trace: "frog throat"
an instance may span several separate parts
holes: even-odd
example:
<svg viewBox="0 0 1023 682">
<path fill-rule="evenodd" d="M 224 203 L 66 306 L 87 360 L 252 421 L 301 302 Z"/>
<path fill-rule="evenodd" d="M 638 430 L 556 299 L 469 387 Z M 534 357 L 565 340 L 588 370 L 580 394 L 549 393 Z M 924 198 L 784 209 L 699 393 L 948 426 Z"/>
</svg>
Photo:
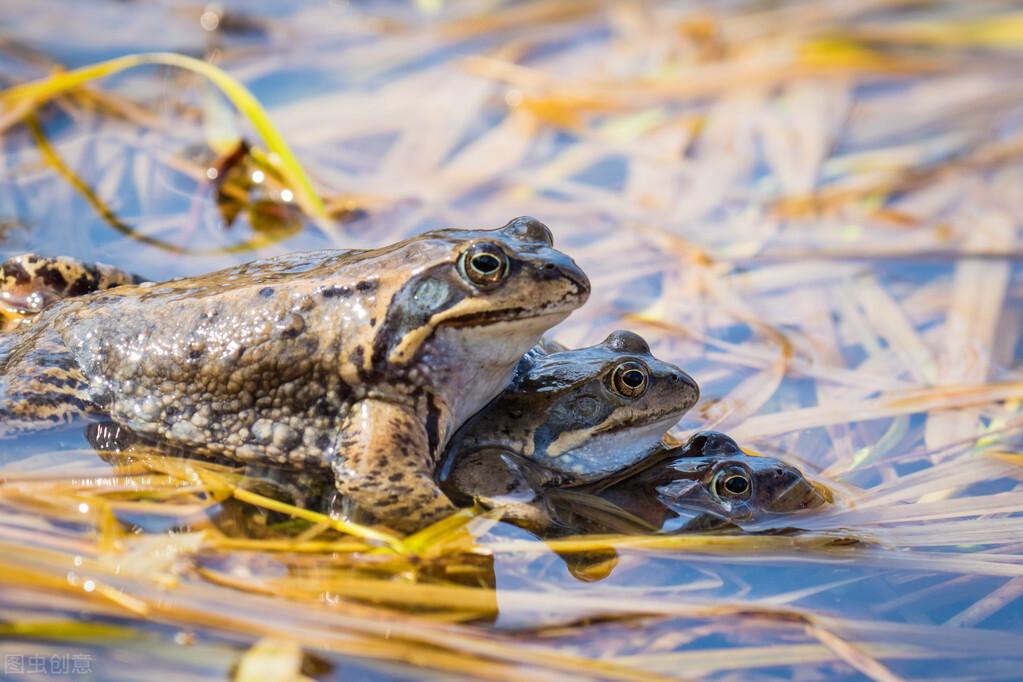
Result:
<svg viewBox="0 0 1023 682">
<path fill-rule="evenodd" d="M 612 473 L 635 463 L 655 450 L 658 446 L 666 430 L 678 421 L 678 413 L 672 412 L 662 418 L 649 421 L 646 425 L 613 430 L 597 425 L 563 432 L 547 446 L 546 450 L 538 454 L 535 450 L 529 454 L 531 459 L 555 470 L 582 475 L 589 479 Z"/>
</svg>

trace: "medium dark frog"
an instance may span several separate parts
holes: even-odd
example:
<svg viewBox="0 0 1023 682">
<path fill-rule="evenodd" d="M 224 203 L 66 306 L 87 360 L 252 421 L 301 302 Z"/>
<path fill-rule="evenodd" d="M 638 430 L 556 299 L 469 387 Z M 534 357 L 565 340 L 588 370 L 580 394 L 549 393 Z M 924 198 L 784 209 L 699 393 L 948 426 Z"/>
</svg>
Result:
<svg viewBox="0 0 1023 682">
<path fill-rule="evenodd" d="M 125 285 L 53 303 L 0 340 L 0 436 L 62 423 L 82 414 L 107 417 L 147 439 L 243 461 L 266 461 L 304 467 L 332 467 L 338 491 L 398 530 L 414 530 L 455 510 L 433 480 L 435 465 L 452 433 L 506 386 L 517 363 L 545 331 L 582 304 L 589 294 L 589 280 L 572 260 L 552 247 L 551 231 L 534 219 L 520 218 L 497 230 L 438 230 L 380 249 L 296 254 L 255 262 L 206 275 L 155 284 Z M 7 263 L 2 276 L 7 285 L 33 275 Z M 53 274 L 55 290 L 63 286 Z"/>
<path fill-rule="evenodd" d="M 542 505 L 542 492 L 545 488 L 578 486 L 606 477 L 636 464 L 655 451 L 663 436 L 700 397 L 696 382 L 678 367 L 654 357 L 643 337 L 629 331 L 615 331 L 598 345 L 571 351 L 549 341 L 536 347 L 520 361 L 511 384 L 498 397 L 465 424 L 452 439 L 438 476 L 444 490 L 457 500 L 475 499 L 488 506 L 500 506 L 510 518 L 540 529 L 547 524 Z"/>
<path fill-rule="evenodd" d="M 732 438 L 717 432 L 707 431 L 695 434 L 684 446 L 666 449 L 630 471 L 626 471 L 576 491 L 554 491 L 547 501 L 553 505 L 557 517 L 563 524 L 576 530 L 607 532 L 690 532 L 752 526 L 774 516 L 818 507 L 831 500 L 828 491 L 813 484 L 795 467 L 774 458 L 746 455 Z"/>
</svg>

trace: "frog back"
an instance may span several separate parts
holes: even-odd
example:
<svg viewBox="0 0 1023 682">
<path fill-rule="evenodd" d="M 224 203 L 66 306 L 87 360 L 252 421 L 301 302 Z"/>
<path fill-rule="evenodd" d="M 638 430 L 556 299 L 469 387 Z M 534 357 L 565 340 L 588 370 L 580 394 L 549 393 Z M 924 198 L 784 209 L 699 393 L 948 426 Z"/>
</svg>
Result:
<svg viewBox="0 0 1023 682">
<path fill-rule="evenodd" d="M 271 460 L 294 463 L 322 460 L 351 402 L 359 398 L 388 368 L 374 361 L 376 331 L 385 321 L 387 304 L 402 282 L 388 276 L 388 249 L 369 252 L 333 251 L 299 254 L 250 263 L 200 277 L 182 278 L 163 283 L 124 286 L 60 302 L 45 309 L 29 326 L 45 332 L 51 347 L 62 346 L 86 384 L 85 399 L 142 435 L 192 445 L 203 451 L 230 454 L 241 459 L 269 456 Z M 25 334 L 17 345 L 33 346 L 39 339 Z M 417 254 L 409 254 L 405 262 L 415 266 Z M 19 360 L 16 371 L 28 371 L 26 363 Z M 424 261 L 431 256 L 421 251 L 418 258 Z"/>
</svg>

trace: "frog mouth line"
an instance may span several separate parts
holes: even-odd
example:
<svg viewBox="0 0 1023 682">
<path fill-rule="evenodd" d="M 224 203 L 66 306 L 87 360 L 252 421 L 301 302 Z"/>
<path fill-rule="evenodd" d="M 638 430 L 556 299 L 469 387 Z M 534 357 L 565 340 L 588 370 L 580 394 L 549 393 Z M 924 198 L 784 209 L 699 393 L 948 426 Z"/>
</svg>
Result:
<svg viewBox="0 0 1023 682">
<path fill-rule="evenodd" d="M 551 310 L 547 308 L 539 310 L 520 307 L 501 310 L 495 310 L 469 314 L 453 317 L 444 321 L 444 326 L 455 327 L 468 327 L 488 325 L 493 323 L 542 318 L 546 316 L 552 316 L 567 315 L 573 308 Z"/>
<path fill-rule="evenodd" d="M 635 417 L 617 421 L 605 423 L 593 431 L 594 435 L 606 433 L 612 430 L 629 429 L 635 427 L 642 427 L 666 420 L 678 410 L 666 410 L 652 415 L 648 414 L 641 417 Z M 681 413 L 677 418 L 681 418 Z"/>
</svg>

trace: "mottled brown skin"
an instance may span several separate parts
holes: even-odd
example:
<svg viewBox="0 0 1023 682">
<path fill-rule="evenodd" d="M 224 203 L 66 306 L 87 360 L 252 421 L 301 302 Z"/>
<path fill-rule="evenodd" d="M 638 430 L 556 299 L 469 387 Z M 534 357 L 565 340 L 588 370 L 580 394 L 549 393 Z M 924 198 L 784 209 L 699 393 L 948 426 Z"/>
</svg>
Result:
<svg viewBox="0 0 1023 682">
<path fill-rule="evenodd" d="M 119 287 L 56 303 L 0 341 L 3 404 L 0 410 L 0 429 L 6 435 L 80 414 L 103 414 L 148 439 L 243 461 L 271 461 L 304 467 L 331 466 L 339 491 L 395 529 L 415 530 L 455 510 L 431 478 L 438 458 L 452 432 L 505 386 L 517 361 L 545 331 L 583 303 L 589 294 L 589 281 L 571 259 L 552 248 L 549 229 L 533 219 L 520 218 L 497 230 L 441 230 L 378 250 L 295 254 L 165 283 Z M 476 254 L 482 247 L 502 264 L 500 280 L 480 284 L 468 277 L 463 253 Z"/>
<path fill-rule="evenodd" d="M 678 367 L 654 357 L 642 336 L 620 329 L 595 346 L 572 350 L 550 343 L 537 346 L 520 361 L 511 384 L 494 400 L 462 426 L 451 440 L 438 474 L 443 489 L 455 500 L 475 500 L 486 506 L 503 508 L 506 518 L 539 530 L 548 524 L 542 499 L 545 488 L 577 486 L 604 478 L 636 464 L 657 450 L 662 437 L 700 397 L 696 382 Z M 633 387 L 624 382 L 630 371 L 643 378 Z"/>
<path fill-rule="evenodd" d="M 774 458 L 746 455 L 734 440 L 718 432 L 707 431 L 695 434 L 684 446 L 669 448 L 632 469 L 575 491 L 554 491 L 549 500 L 562 524 L 577 531 L 600 532 L 690 532 L 749 527 L 773 516 L 819 507 L 829 501 L 827 492 L 811 483 L 797 468 Z"/>
<path fill-rule="evenodd" d="M 9 331 L 57 300 L 79 296 L 128 284 L 138 284 L 144 281 L 141 277 L 111 266 L 100 264 L 90 264 L 65 256 L 46 257 L 35 254 L 25 254 L 8 259 L 0 265 L 0 330 Z"/>
</svg>

